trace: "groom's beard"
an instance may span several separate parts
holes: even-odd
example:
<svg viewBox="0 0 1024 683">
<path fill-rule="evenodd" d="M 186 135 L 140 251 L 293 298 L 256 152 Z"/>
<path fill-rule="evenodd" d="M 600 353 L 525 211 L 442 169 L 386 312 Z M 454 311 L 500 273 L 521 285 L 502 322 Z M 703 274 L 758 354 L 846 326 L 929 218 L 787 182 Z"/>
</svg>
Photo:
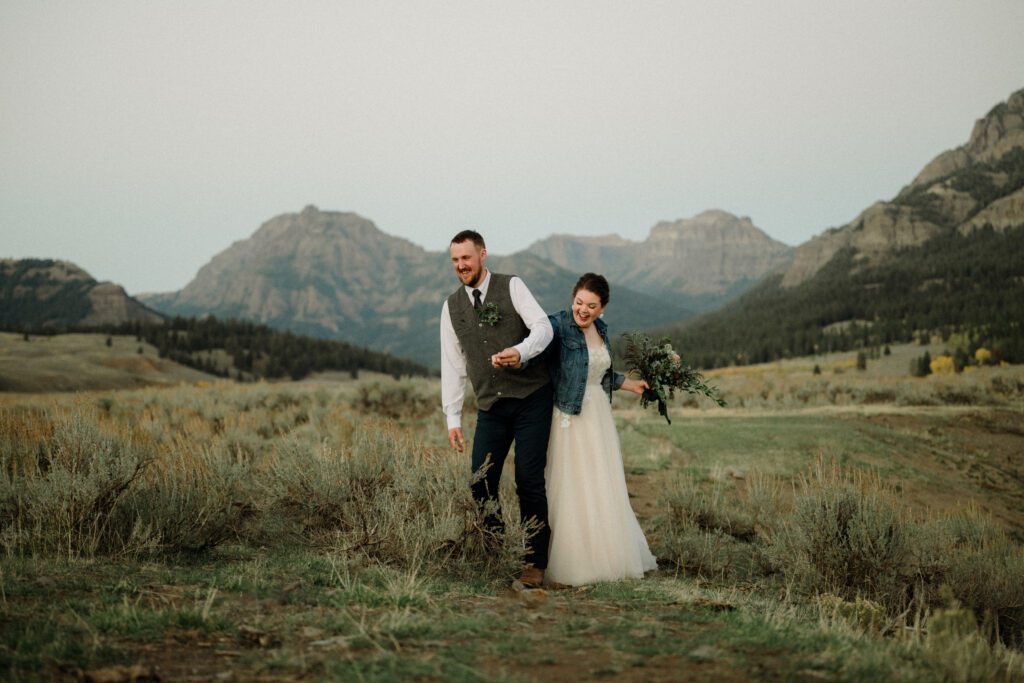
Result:
<svg viewBox="0 0 1024 683">
<path fill-rule="evenodd" d="M 469 271 L 472 275 L 472 279 L 468 282 L 464 281 L 465 286 L 474 288 L 478 285 L 482 274 L 483 270 L 482 268 L 473 273 Z"/>
</svg>

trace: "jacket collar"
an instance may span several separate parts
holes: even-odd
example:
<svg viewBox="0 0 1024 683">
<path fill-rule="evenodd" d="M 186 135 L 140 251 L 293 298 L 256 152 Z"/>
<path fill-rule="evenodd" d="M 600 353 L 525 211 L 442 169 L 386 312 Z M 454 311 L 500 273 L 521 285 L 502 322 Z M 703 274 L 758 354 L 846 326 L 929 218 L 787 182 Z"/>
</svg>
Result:
<svg viewBox="0 0 1024 683">
<path fill-rule="evenodd" d="M 576 323 L 571 311 L 563 311 L 563 319 L 574 329 L 582 335 L 583 331 Z M 607 339 L 607 324 L 600 318 L 596 318 L 594 322 L 601 337 Z"/>
</svg>

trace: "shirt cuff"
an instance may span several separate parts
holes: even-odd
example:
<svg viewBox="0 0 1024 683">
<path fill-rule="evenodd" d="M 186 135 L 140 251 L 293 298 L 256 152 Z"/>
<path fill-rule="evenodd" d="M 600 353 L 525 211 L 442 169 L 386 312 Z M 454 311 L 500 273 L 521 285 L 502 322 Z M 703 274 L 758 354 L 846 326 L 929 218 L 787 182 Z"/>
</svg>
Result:
<svg viewBox="0 0 1024 683">
<path fill-rule="evenodd" d="M 461 428 L 461 414 L 457 414 L 455 415 L 446 415 L 446 419 L 448 430 L 456 428 Z"/>
<path fill-rule="evenodd" d="M 527 354 L 527 346 L 525 342 L 521 342 L 521 343 L 513 346 L 512 348 L 519 352 L 521 362 L 525 365 L 529 358 Z"/>
</svg>

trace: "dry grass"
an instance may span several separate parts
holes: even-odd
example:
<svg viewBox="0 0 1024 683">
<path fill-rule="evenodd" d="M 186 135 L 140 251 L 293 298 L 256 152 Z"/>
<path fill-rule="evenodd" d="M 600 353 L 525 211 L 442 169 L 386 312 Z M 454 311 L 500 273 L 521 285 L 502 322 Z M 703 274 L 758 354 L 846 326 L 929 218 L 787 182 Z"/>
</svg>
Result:
<svg viewBox="0 0 1024 683">
<path fill-rule="evenodd" d="M 276 545 L 294 543 L 362 554 L 371 560 L 402 565 L 465 566 L 509 573 L 515 569 L 522 532 L 515 520 L 516 505 L 508 502 L 510 541 L 498 554 L 490 547 L 469 492 L 468 463 L 436 440 L 423 440 L 418 431 L 382 417 L 366 417 L 368 395 L 375 396 L 376 411 L 422 421 L 433 383 L 416 381 L 381 392 L 379 381 L 331 392 L 321 387 L 216 384 L 203 387 L 62 398 L 50 403 L 40 398 L 0 412 L 0 432 L 6 437 L 0 449 L 0 534 L 6 554 L 61 557 L 124 556 L 208 550 L 230 540 Z"/>
<path fill-rule="evenodd" d="M 33 336 L 26 342 L 20 334 L 0 333 L 0 391 L 15 392 L 44 392 L 135 388 L 150 385 L 173 385 L 184 382 L 189 383 L 210 379 L 208 375 L 159 357 L 156 348 L 131 336 L 112 336 L 112 346 L 106 346 L 107 334 L 68 334 L 52 336 Z"/>
<path fill-rule="evenodd" d="M 866 370 L 856 370 L 856 351 L 780 361 L 773 363 L 719 369 L 707 372 L 708 382 L 718 386 L 729 407 L 745 409 L 802 409 L 807 407 L 880 405 L 919 406 L 935 406 L 950 405 L 1019 407 L 1024 405 L 1024 368 L 1019 366 L 997 367 L 968 367 L 964 373 L 917 378 L 910 376 L 908 369 L 911 360 L 929 351 L 933 357 L 943 352 L 943 345 L 922 346 L 908 344 L 891 347 L 891 355 L 868 360 Z M 690 396 L 682 405 L 715 411 L 712 403 Z M 815 365 L 822 371 L 814 374 Z"/>
<path fill-rule="evenodd" d="M 841 419 L 785 403 L 807 370 L 791 365 L 726 373 L 753 395 L 774 384 L 757 410 L 687 411 L 670 427 L 621 396 L 616 401 L 634 502 L 664 568 L 652 578 L 537 598 L 499 597 L 521 558 L 523 540 L 508 472 L 503 493 L 510 535 L 489 539 L 470 498 L 468 459 L 447 448 L 436 379 L 396 382 L 387 378 L 236 385 L 229 382 L 72 394 L 0 395 L 0 600 L 16 617 L 1 623 L 0 672 L 53 671 L 44 662 L 145 661 L 157 651 L 169 662 L 216 648 L 261 648 L 234 661 L 238 677 L 457 678 L 566 676 L 578 669 L 617 681 L 715 673 L 726 680 L 758 677 L 857 680 L 1019 680 L 1024 674 L 1019 654 L 1024 556 L 1004 525 L 977 511 L 935 511 L 907 494 L 922 483 L 1013 500 L 1013 491 L 983 488 L 1004 481 L 962 466 L 937 474 L 924 470 L 924 456 L 1002 467 L 1007 478 L 1016 471 L 999 461 L 1020 442 L 1008 417 L 1019 398 L 992 390 L 995 377 L 1013 387 L 1020 370 L 996 368 L 977 385 L 1001 411 L 974 407 L 970 422 L 949 408 L 915 407 L 936 417 L 922 425 L 868 420 L 862 404 Z M 70 604 L 44 610 L 52 592 L 34 582 L 49 570 Z M 65 582 L 62 572 L 95 576 L 100 598 Z M 965 450 L 980 435 L 993 440 L 991 458 Z M 515 633 L 531 656 L 521 658 L 498 633 Z M 155 640 L 163 644 L 124 652 L 102 648 Z M 865 390 L 888 379 L 849 372 Z M 933 386 L 939 381 L 895 377 L 896 386 Z M 85 633 L 96 646 L 83 653 L 75 644 Z M 892 400 L 885 410 L 907 411 Z M 822 450 L 836 457 L 813 460 Z"/>
</svg>

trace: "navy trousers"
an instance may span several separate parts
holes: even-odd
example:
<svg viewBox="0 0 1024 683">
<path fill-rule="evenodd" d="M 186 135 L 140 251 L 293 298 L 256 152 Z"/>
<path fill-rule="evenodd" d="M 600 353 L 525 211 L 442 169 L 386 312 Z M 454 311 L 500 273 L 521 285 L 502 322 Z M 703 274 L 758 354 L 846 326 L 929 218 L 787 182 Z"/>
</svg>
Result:
<svg viewBox="0 0 1024 683">
<path fill-rule="evenodd" d="M 547 568 L 549 539 L 548 510 L 544 475 L 553 407 L 552 388 L 549 383 L 523 399 L 511 398 L 500 399 L 487 410 L 479 410 L 472 451 L 472 469 L 474 474 L 487 463 L 491 463 L 485 475 L 473 485 L 473 496 L 481 506 L 490 500 L 497 500 L 501 473 L 512 442 L 515 441 L 515 484 L 523 522 L 534 519 L 539 526 L 533 537 L 528 540 L 525 561 L 540 569 Z M 499 508 L 497 514 L 488 516 L 486 522 L 489 528 L 498 531 L 504 529 Z"/>
</svg>

